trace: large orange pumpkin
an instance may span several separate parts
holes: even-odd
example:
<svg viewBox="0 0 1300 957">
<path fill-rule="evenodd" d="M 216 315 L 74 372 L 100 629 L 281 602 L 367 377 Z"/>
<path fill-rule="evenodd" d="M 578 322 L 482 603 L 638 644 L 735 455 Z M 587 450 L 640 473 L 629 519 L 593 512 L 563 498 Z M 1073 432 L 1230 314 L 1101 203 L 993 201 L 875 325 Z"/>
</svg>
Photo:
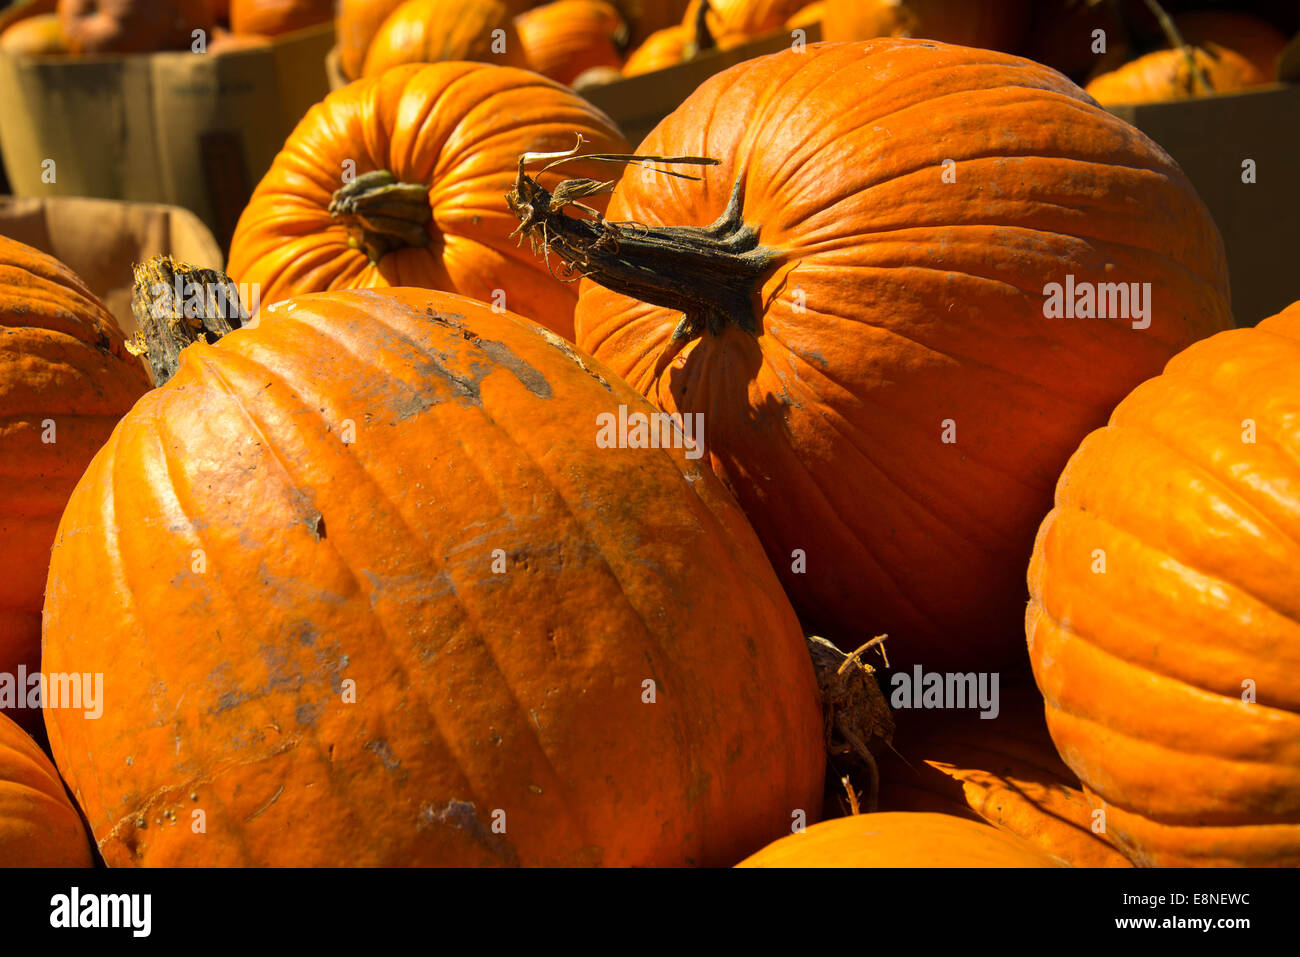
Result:
<svg viewBox="0 0 1300 957">
<path fill-rule="evenodd" d="M 777 841 L 736 865 L 742 868 L 983 868 L 1060 867 L 1060 863 L 1013 835 L 964 818 L 936 813 L 881 812 L 831 819 Z"/>
<path fill-rule="evenodd" d="M 752 520 L 807 628 L 850 647 L 880 631 L 890 634 L 890 660 L 938 667 L 1014 656 L 1025 594 L 1020 573 L 1060 469 L 1082 437 L 1102 422 L 1118 400 L 1187 344 L 1231 324 L 1222 241 L 1206 209 L 1167 154 L 1052 70 L 1017 58 L 926 41 L 880 40 L 861 44 L 817 44 L 743 63 L 707 81 L 639 146 L 640 154 L 716 158 L 717 166 L 681 169 L 701 179 L 676 179 L 633 168 L 621 178 L 608 209 L 608 221 L 636 223 L 612 233 L 580 215 L 548 218 L 551 259 L 567 256 L 587 272 L 576 317 L 578 342 L 665 410 L 704 413 L 710 458 Z M 1149 320 L 1048 318 L 1049 283 L 1151 283 Z"/>
<path fill-rule="evenodd" d="M 193 30 L 211 28 L 211 11 L 207 0 L 58 0 L 58 12 L 64 40 L 70 52 L 77 54 L 134 53 L 190 49 L 194 41 Z"/>
<path fill-rule="evenodd" d="M 457 60 L 486 62 L 525 68 L 530 66 L 506 5 L 498 0 L 407 0 L 383 22 L 370 45 L 362 72 L 366 76 L 377 75 L 397 65 Z"/>
<path fill-rule="evenodd" d="M 89 840 L 78 812 L 69 799 L 57 771 L 35 741 L 13 722 L 0 713 L 0 868 L 25 867 L 91 867 L 93 862 Z"/>
<path fill-rule="evenodd" d="M 571 339 L 576 286 L 556 283 L 549 268 L 509 236 L 515 223 L 501 198 L 513 181 L 521 152 L 571 149 L 577 132 L 598 151 L 627 152 L 629 148 L 610 119 L 576 94 L 534 73 L 512 68 L 466 63 L 442 63 L 423 66 L 407 65 L 336 91 L 311 110 L 288 139 L 241 216 L 232 241 L 228 272 L 237 281 L 259 283 L 262 304 L 302 293 L 332 289 L 405 285 L 446 289 L 491 302 L 526 315 Z M 370 189 L 363 174 L 385 170 L 407 187 L 381 186 Z M 418 229 L 371 216 L 394 204 Z M 609 178 L 612 167 L 592 162 L 584 175 Z M 563 176 L 563 168 L 550 175 L 553 184 Z M 605 196 L 589 200 L 603 209 Z"/>
<path fill-rule="evenodd" d="M 1029 23 L 1025 0 L 827 0 L 823 15 L 823 38 L 828 41 L 858 41 L 881 37 L 903 37 L 931 39 L 961 45 L 1016 53 Z"/>
<path fill-rule="evenodd" d="M 0 235 L 0 417 L 0 433 L 5 459 L 0 471 L 0 655 L 0 673 L 12 675 L 20 664 L 34 672 L 40 661 L 40 615 L 49 551 L 60 515 L 74 485 L 119 418 L 150 386 L 142 365 L 126 351 L 123 336 L 113 317 L 77 276 L 52 257 Z M 40 719 L 38 713 L 19 711 L 12 716 L 24 722 Z"/>
<path fill-rule="evenodd" d="M 231 31 L 236 34 L 268 36 L 275 36 L 329 22 L 334 14 L 334 0 L 230 0 L 229 17 Z"/>
<path fill-rule="evenodd" d="M 518 15 L 516 25 L 529 62 L 539 72 L 561 83 L 569 84 L 586 70 L 602 66 L 620 68 L 623 61 L 622 51 L 628 40 L 627 27 L 616 9 L 604 0 L 557 0 Z"/>
<path fill-rule="evenodd" d="M 1188 348 L 1119 404 L 1107 425 L 1085 438 L 1059 479 L 1055 506 L 1040 528 L 1028 577 L 1032 599 L 1025 618 L 1031 658 L 1046 703 L 1048 724 L 1059 753 L 1105 808 L 1108 831 L 1140 866 L 1300 866 L 1300 465 L 1300 309 L 1300 302 L 1254 328 L 1226 332 Z"/>
<path fill-rule="evenodd" d="M 906 713 L 900 716 L 891 751 L 881 755 L 879 807 L 886 811 L 926 811 L 970 816 L 1013 834 L 1060 861 L 1075 867 L 1132 867 L 1126 858 L 1105 837 L 1104 818 L 1098 817 L 1076 779 L 1056 753 L 1044 721 L 1042 700 L 1030 684 L 1027 694 L 1005 684 L 999 688 L 997 715 L 986 719 L 976 711 Z"/>
<path fill-rule="evenodd" d="M 49 669 L 109 673 L 120 703 L 92 722 L 64 710 L 46 713 L 53 752 L 111 865 L 727 865 L 786 831 L 798 812 L 813 813 L 822 799 L 821 707 L 801 631 L 757 540 L 723 487 L 681 448 L 601 446 L 601 415 L 653 415 L 654 409 L 608 371 L 535 323 L 461 297 L 415 288 L 305 295 L 264 310 L 256 326 L 183 351 L 175 378 L 143 399 L 118 427 L 73 493 L 54 548 L 45 613 L 45 656 Z M 205 813 L 206 834 L 193 833 L 194 810 Z"/>
</svg>

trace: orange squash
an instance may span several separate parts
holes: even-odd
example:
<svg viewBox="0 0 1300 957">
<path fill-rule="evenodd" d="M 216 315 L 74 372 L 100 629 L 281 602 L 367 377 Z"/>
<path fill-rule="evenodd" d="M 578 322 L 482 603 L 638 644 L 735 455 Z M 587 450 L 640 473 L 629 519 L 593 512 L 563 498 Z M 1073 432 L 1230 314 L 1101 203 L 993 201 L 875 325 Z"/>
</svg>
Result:
<svg viewBox="0 0 1300 957">
<path fill-rule="evenodd" d="M 1028 575 L 1031 599 L 1025 618 L 1030 654 L 1053 740 L 1062 757 L 1105 810 L 1108 833 L 1138 866 L 1300 866 L 1300 450 L 1300 306 L 1298 302 L 1253 329 L 1232 330 L 1191 346 L 1117 405 L 1107 425 L 1086 437 L 1059 478 L 1055 506 L 1040 527 Z"/>
<path fill-rule="evenodd" d="M 20 664 L 33 672 L 40 663 L 41 605 L 50 548 L 59 517 L 76 481 L 119 419 L 150 386 L 142 365 L 126 351 L 123 336 L 112 316 L 76 275 L 52 257 L 0 235 L 0 416 L 5 465 L 0 471 L 0 587 L 0 673 L 13 674 Z M 39 721 L 39 712 L 22 710 L 11 715 L 22 722 Z"/>
<path fill-rule="evenodd" d="M 68 797 L 57 771 L 35 741 L 11 720 L 0 714 L 0 868 L 57 867 L 93 867 L 91 847 L 82 821 Z"/>
<path fill-rule="evenodd" d="M 184 349 L 174 378 L 145 397 L 121 423 L 73 492 L 54 548 L 45 616 L 45 657 L 49 670 L 108 672 L 122 701 L 149 700 L 150 721 L 123 704 L 91 722 L 60 709 L 46 715 L 53 752 L 110 866 L 675 865 L 728 865 L 786 830 L 793 814 L 820 806 L 823 768 L 821 709 L 801 630 L 752 532 L 726 491 L 682 448 L 601 447 L 599 416 L 655 412 L 623 382 L 536 323 L 459 296 L 412 288 L 305 295 L 264 309 L 257 326 Z M 193 811 L 206 812 L 206 834 L 191 833 Z"/>
<path fill-rule="evenodd" d="M 48 13 L 22 19 L 0 32 L 0 49 L 8 53 L 31 55 L 48 55 L 68 52 L 57 13 Z"/>
<path fill-rule="evenodd" d="M 681 23 L 689 4 L 689 0 L 615 0 L 615 5 L 629 27 L 629 48 L 635 48 L 645 42 L 653 33 Z"/>
<path fill-rule="evenodd" d="M 1193 69 L 1184 50 L 1167 49 L 1155 51 L 1096 77 L 1085 86 L 1086 91 L 1102 105 L 1137 104 L 1184 99 L 1215 92 L 1229 92 L 1266 82 L 1265 78 L 1250 61 L 1229 49 L 1219 48 L 1212 51 L 1198 47 L 1189 47 L 1197 69 Z"/>
<path fill-rule="evenodd" d="M 616 9 L 604 0 L 557 0 L 518 15 L 515 22 L 528 59 L 533 69 L 561 83 L 569 84 L 586 70 L 601 66 L 620 68 L 623 62 L 622 52 L 628 40 L 627 27 Z"/>
<path fill-rule="evenodd" d="M 329 22 L 334 14 L 334 0 L 230 0 L 229 17 L 231 31 L 237 35 L 277 36 Z"/>
<path fill-rule="evenodd" d="M 808 630 L 854 648 L 866 634 L 889 633 L 891 662 L 987 670 L 1022 654 L 1014 640 L 1025 607 L 1019 568 L 1050 502 L 1055 477 L 1083 436 L 1103 422 L 1119 399 L 1189 343 L 1231 325 L 1222 243 L 1209 213 L 1166 153 L 1054 71 L 1015 57 L 925 41 L 881 40 L 858 44 L 815 44 L 742 63 L 708 80 L 646 138 L 638 153 L 713 158 L 719 165 L 681 168 L 697 181 L 632 168 L 619 180 L 607 212 L 614 235 L 582 213 L 530 219 L 533 238 L 551 237 L 550 259 L 571 256 L 586 275 L 576 316 L 577 342 L 666 411 L 704 413 L 710 461 L 745 507 Z M 1050 285 L 1151 282 L 1149 325 L 1118 306 L 1107 319 L 1068 319 L 1051 309 Z"/>
<path fill-rule="evenodd" d="M 262 304 L 307 292 L 402 285 L 438 288 L 505 305 L 571 339 L 576 288 L 555 282 L 550 268 L 509 237 L 515 222 L 501 199 L 513 183 L 521 152 L 570 149 L 576 132 L 601 152 L 630 151 L 610 119 L 570 90 L 528 71 L 468 62 L 403 66 L 336 91 L 311 110 L 288 139 L 241 216 L 232 241 L 228 271 L 237 282 L 259 283 Z M 368 214 L 393 200 L 417 228 L 387 231 Z M 387 170 L 396 184 L 368 191 L 364 174 Z M 590 163 L 584 176 L 609 177 L 608 165 Z M 597 208 L 604 208 L 604 197 L 591 197 Z M 550 181 L 557 184 L 564 170 L 558 170 Z"/>
<path fill-rule="evenodd" d="M 707 0 L 709 7 L 705 18 L 709 31 L 720 43 L 733 37 L 751 39 L 780 30 L 788 18 L 796 14 L 807 4 L 808 0 Z M 682 21 L 685 26 L 694 23 L 698 16 L 698 9 L 702 0 L 691 0 Z"/>
<path fill-rule="evenodd" d="M 986 868 L 1057 867 L 1061 864 L 1016 837 L 986 825 L 955 816 L 932 813 L 881 812 L 831 819 L 780 839 L 736 865 L 742 868 Z"/>
<path fill-rule="evenodd" d="M 530 65 L 506 5 L 498 0 L 406 0 L 382 24 L 371 43 L 361 75 L 375 76 L 397 65 L 446 61 L 476 61 L 526 68 Z"/>
<path fill-rule="evenodd" d="M 76 54 L 135 53 L 190 49 L 194 41 L 193 31 L 212 27 L 211 14 L 207 0 L 58 0 L 58 13 L 64 40 L 70 52 Z"/>
</svg>

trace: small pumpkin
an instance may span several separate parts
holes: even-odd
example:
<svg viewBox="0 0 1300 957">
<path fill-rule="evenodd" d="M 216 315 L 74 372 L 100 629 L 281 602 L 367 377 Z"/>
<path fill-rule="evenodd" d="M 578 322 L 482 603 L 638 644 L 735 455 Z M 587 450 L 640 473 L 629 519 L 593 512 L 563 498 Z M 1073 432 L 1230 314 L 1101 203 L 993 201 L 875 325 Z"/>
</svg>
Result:
<svg viewBox="0 0 1300 957">
<path fill-rule="evenodd" d="M 13 675 L 20 664 L 33 673 L 40 664 L 41 606 L 50 549 L 60 515 L 77 480 L 119 419 L 150 386 L 142 365 L 126 351 L 122 333 L 110 313 L 77 276 L 51 256 L 0 235 L 0 419 L 6 465 L 0 472 L 0 542 L 0 673 Z M 21 710 L 12 715 L 23 722 L 39 720 L 39 712 Z"/>
<path fill-rule="evenodd" d="M 463 297 L 414 288 L 303 295 L 264 310 L 257 326 L 183 348 L 175 375 L 127 414 L 73 492 L 55 545 L 44 617 L 48 669 L 110 673 L 118 704 L 93 722 L 61 709 L 47 715 L 52 750 L 110 866 L 677 865 L 728 865 L 783 832 L 795 810 L 816 811 L 822 788 L 821 710 L 801 630 L 752 531 L 721 485 L 680 447 L 601 447 L 601 415 L 654 415 L 654 409 L 608 371 L 535 323 Z M 149 264 L 138 282 L 167 290 L 172 267 Z M 196 807 L 207 812 L 207 833 L 196 837 L 185 824 Z"/>
<path fill-rule="evenodd" d="M 683 25 L 675 25 L 659 30 L 650 36 L 630 54 L 622 69 L 623 76 L 635 76 L 653 72 L 680 64 L 686 57 L 686 50 L 692 39 L 692 29 Z"/>
<path fill-rule="evenodd" d="M 209 0 L 58 0 L 58 14 L 64 39 L 70 52 L 76 54 L 139 53 L 190 49 L 193 42 L 193 30 L 212 27 Z"/>
<path fill-rule="evenodd" d="M 1052 70 L 1019 58 L 928 41 L 879 40 L 856 44 L 814 44 L 742 63 L 708 80 L 640 144 L 641 155 L 711 158 L 717 164 L 681 168 L 699 179 L 678 179 L 632 168 L 619 180 L 602 226 L 581 213 L 542 216 L 540 195 L 521 210 L 526 230 L 556 258 L 569 257 L 585 275 L 576 317 L 577 342 L 666 411 L 703 413 L 709 459 L 746 509 L 807 628 L 851 649 L 867 634 L 889 633 L 891 661 L 936 668 L 1014 659 L 1024 597 L 1019 573 L 1059 471 L 1082 437 L 1102 422 L 1119 399 L 1187 344 L 1231 325 L 1222 242 L 1209 213 L 1169 155 Z M 1066 284 L 1120 282 L 1151 283 L 1150 320 L 1051 318 Z"/>
<path fill-rule="evenodd" d="M 628 37 L 627 26 L 615 7 L 603 0 L 557 0 L 518 15 L 515 23 L 528 60 L 537 72 L 567 85 L 586 70 L 601 66 L 621 68 Z"/>
<path fill-rule="evenodd" d="M 1140 866 L 1300 866 L 1300 465 L 1300 302 L 1253 328 L 1228 331 L 1187 348 L 1117 405 L 1107 424 L 1085 438 L 1060 476 L 1054 507 L 1039 529 L 1028 574 L 1030 596 L 1025 625 L 1034 673 L 1046 703 L 1047 724 L 1059 753 L 1105 811 L 1109 835 Z"/>
<path fill-rule="evenodd" d="M 1132 867 L 1124 855 L 1106 839 L 1104 818 L 1097 816 L 1073 773 L 1060 761 L 1044 722 L 1042 699 L 1030 685 L 1027 694 L 1003 685 L 998 696 L 998 713 L 988 720 L 977 713 L 907 713 L 894 738 L 892 751 L 880 757 L 880 809 L 890 811 L 927 811 L 970 816 L 1015 835 L 1049 855 L 1073 867 Z"/>
<path fill-rule="evenodd" d="M 788 18 L 796 14 L 807 4 L 808 0 L 691 0 L 682 20 L 683 25 L 693 25 L 699 14 L 699 8 L 702 3 L 707 3 L 706 21 L 709 33 L 720 42 L 734 38 L 752 39 L 780 30 Z"/>
<path fill-rule="evenodd" d="M 642 44 L 653 33 L 681 23 L 688 7 L 690 0 L 615 0 L 615 5 L 629 27 L 629 47 L 634 48 Z"/>
<path fill-rule="evenodd" d="M 7 53 L 39 56 L 64 53 L 68 52 L 67 46 L 63 39 L 62 30 L 57 13 L 49 13 L 34 16 L 20 20 L 0 33 L 0 49 Z"/>
<path fill-rule="evenodd" d="M 69 799 L 56 769 L 34 740 L 4 714 L 0 714 L 0 868 L 92 867 L 94 863 L 87 833 L 78 812 Z"/>
<path fill-rule="evenodd" d="M 227 271 L 239 283 L 258 283 L 263 305 L 306 292 L 401 285 L 445 289 L 517 310 L 571 339 L 576 288 L 555 282 L 550 267 L 509 237 L 515 222 L 501 199 L 515 179 L 520 153 L 571 148 L 576 131 L 599 152 L 627 153 L 630 149 L 609 118 L 575 93 L 534 73 L 513 68 L 461 62 L 402 66 L 335 91 L 305 115 L 256 189 L 235 228 Z M 591 162 L 584 175 L 608 178 L 610 166 Z M 589 202 L 603 210 L 606 197 L 595 196 Z M 548 180 L 558 184 L 562 170 Z"/>
<path fill-rule="evenodd" d="M 1251 62 L 1233 51 L 1220 47 L 1212 51 L 1199 47 L 1188 47 L 1181 49 L 1165 49 L 1154 51 L 1094 78 L 1085 87 L 1086 91 L 1103 106 L 1171 101 L 1209 94 L 1243 89 L 1267 81 Z"/>
<path fill-rule="evenodd" d="M 1062 865 L 1012 834 L 960 817 L 934 813 L 879 812 L 838 818 L 825 821 L 774 842 L 736 865 L 742 868 L 1032 868 L 1058 867 Z"/>
<path fill-rule="evenodd" d="M 446 61 L 478 61 L 525 68 L 530 66 L 506 5 L 498 0 L 407 0 L 384 21 L 371 42 L 362 71 L 362 76 L 375 76 L 397 65 Z"/>
<path fill-rule="evenodd" d="M 1012 53 L 1018 52 L 1028 22 L 1025 0 L 827 0 L 823 18 L 823 38 L 828 41 L 858 41 L 881 37 L 930 39 L 963 46 L 983 48 Z"/>
<path fill-rule="evenodd" d="M 229 0 L 229 18 L 231 31 L 236 34 L 273 37 L 329 22 L 334 16 L 334 0 Z"/>
</svg>

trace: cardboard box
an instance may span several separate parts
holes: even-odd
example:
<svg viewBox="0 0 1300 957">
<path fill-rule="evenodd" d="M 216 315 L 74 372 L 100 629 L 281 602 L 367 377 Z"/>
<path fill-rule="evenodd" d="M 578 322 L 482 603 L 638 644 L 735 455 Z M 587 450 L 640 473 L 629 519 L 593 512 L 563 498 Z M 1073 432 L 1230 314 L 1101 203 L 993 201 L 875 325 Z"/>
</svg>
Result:
<svg viewBox="0 0 1300 957">
<path fill-rule="evenodd" d="M 269 47 L 212 55 L 186 52 L 88 57 L 28 57 L 0 53 L 0 153 L 16 196 L 87 196 L 164 203 L 192 209 L 225 247 L 249 195 L 302 115 L 329 91 L 322 62 L 335 37 L 332 23 L 277 38 Z"/>
<path fill-rule="evenodd" d="M 81 198 L 24 198 L 0 196 L 0 234 L 52 255 L 78 274 L 106 305 L 128 336 L 135 331 L 137 325 L 130 306 L 134 264 L 156 255 L 167 254 L 195 265 L 220 269 L 224 264 L 221 251 L 211 233 L 192 212 L 176 207 L 157 204 Z"/>
</svg>

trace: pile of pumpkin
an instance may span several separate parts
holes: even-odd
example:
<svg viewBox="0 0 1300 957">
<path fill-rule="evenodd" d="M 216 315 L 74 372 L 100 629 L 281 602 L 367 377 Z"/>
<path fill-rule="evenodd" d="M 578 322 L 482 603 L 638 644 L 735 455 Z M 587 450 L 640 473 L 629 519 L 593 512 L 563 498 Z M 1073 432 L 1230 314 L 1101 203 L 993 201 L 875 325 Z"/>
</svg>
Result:
<svg viewBox="0 0 1300 957">
<path fill-rule="evenodd" d="M 1170 157 L 1055 70 L 1011 55 L 926 40 L 821 43 L 748 61 L 707 80 L 634 151 L 609 119 L 564 85 L 514 66 L 465 62 L 401 65 L 332 93 L 302 119 L 243 211 L 224 275 L 158 259 L 137 268 L 138 338 L 130 343 L 78 277 L 47 255 L 0 238 L 0 419 L 7 465 L 0 472 L 0 674 L 103 675 L 102 705 L 8 711 L 47 741 L 52 758 L 0 716 L 0 863 L 89 864 L 93 857 L 79 814 L 108 865 L 676 865 L 1069 866 L 1300 865 L 1300 303 L 1253 329 L 1233 329 L 1222 241 L 1206 209 Z M 995 718 L 967 709 L 913 710 L 893 689 L 914 671 L 1000 675 Z M 1149 283 L 1145 316 L 1048 318 L 1045 291 L 1068 278 L 1073 288 Z M 655 416 L 677 414 L 677 430 L 601 442 L 602 424 Z M 229 309 L 238 288 L 259 293 L 256 315 Z"/>
<path fill-rule="evenodd" d="M 0 14 L 0 51 L 33 56 L 127 54 L 178 51 L 218 53 L 263 47 L 275 37 L 331 21 L 335 0 L 22 0 Z"/>
</svg>

